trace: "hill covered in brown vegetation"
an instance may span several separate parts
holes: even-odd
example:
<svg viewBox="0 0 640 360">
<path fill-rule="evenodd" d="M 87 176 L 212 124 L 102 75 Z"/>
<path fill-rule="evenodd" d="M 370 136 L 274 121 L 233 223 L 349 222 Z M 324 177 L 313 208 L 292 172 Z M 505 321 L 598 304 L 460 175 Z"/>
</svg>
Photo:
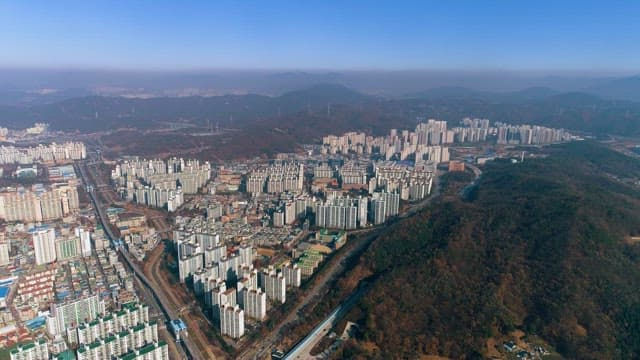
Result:
<svg viewBox="0 0 640 360">
<path fill-rule="evenodd" d="M 420 214 L 395 225 L 395 229 L 375 242 L 363 257 L 362 264 L 374 276 L 368 293 L 349 317 L 360 324 L 361 334 L 357 342 L 349 344 L 337 355 L 344 358 L 417 358 L 426 354 L 458 358 L 480 358 L 488 356 L 487 339 L 499 344 L 516 330 L 541 338 L 565 357 L 582 359 L 637 358 L 640 353 L 640 245 L 629 239 L 640 232 L 640 192 L 632 182 L 640 177 L 640 162 L 593 143 L 571 143 L 552 148 L 550 157 L 514 164 L 502 160 L 488 165 L 478 184 L 466 200 L 447 196 L 438 204 Z"/>
</svg>

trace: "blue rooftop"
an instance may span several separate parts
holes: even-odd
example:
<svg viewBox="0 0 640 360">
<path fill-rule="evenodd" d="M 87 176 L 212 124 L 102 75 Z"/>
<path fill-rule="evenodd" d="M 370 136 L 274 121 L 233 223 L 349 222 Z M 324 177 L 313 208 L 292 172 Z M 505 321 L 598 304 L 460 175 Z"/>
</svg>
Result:
<svg viewBox="0 0 640 360">
<path fill-rule="evenodd" d="M 11 277 L 12 278 L 7 278 L 0 280 L 0 286 L 6 286 L 10 285 L 14 283 L 15 278 Z"/>
<path fill-rule="evenodd" d="M 178 332 L 186 329 L 186 326 L 184 322 L 180 319 L 176 319 L 172 321 L 171 320 L 170 326 L 171 324 L 172 329 L 174 332 Z"/>
<path fill-rule="evenodd" d="M 41 316 L 25 322 L 25 325 L 28 329 L 32 331 L 45 325 L 46 323 L 46 318 L 43 316 Z"/>
<path fill-rule="evenodd" d="M 4 298 L 8 295 L 9 291 L 9 289 L 10 288 L 2 286 L 4 287 L 0 287 L 0 298 Z"/>
<path fill-rule="evenodd" d="M 33 233 L 41 230 L 45 230 L 49 229 L 49 225 L 48 225 L 44 224 L 46 225 L 38 225 L 32 228 L 28 229 L 29 234 L 30 233 Z"/>
</svg>

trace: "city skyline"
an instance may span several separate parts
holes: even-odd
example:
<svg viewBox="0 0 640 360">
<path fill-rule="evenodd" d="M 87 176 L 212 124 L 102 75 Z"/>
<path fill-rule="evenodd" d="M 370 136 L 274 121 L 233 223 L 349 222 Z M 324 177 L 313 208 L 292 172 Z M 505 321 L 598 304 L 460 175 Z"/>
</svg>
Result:
<svg viewBox="0 0 640 360">
<path fill-rule="evenodd" d="M 0 359 L 32 360 L 367 359 L 387 358 L 594 359 L 640 359 L 640 102 L 640 48 L 639 1 L 451 1 L 221 1 L 25 0 L 0 4 Z"/>
</svg>

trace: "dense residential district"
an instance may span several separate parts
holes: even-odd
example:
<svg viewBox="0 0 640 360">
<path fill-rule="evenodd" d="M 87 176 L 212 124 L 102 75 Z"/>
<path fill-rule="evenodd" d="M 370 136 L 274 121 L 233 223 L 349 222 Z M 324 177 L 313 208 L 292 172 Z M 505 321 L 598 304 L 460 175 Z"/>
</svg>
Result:
<svg viewBox="0 0 640 360">
<path fill-rule="evenodd" d="M 116 159 L 102 159 L 99 145 L 73 141 L 61 134 L 51 135 L 45 123 L 25 130 L 0 129 L 0 180 L 0 343 L 2 359 L 135 359 L 212 358 L 207 337 L 196 324 L 202 321 L 217 332 L 221 341 L 236 347 L 270 318 L 275 309 L 292 300 L 287 296 L 311 278 L 331 255 L 349 242 L 353 234 L 378 228 L 433 194 L 439 175 L 447 171 L 480 171 L 478 167 L 499 156 L 522 162 L 527 148 L 576 139 L 565 130 L 526 125 L 492 124 L 486 119 L 463 118 L 458 127 L 449 128 L 446 121 L 424 120 L 412 130 L 391 129 L 386 136 L 376 137 L 360 132 L 324 136 L 321 143 L 304 145 L 298 153 L 279 154 L 275 159 L 256 159 L 215 164 L 201 159 L 185 159 L 178 154 L 162 159 L 145 159 L 133 154 Z M 178 309 L 170 307 L 177 287 L 185 288 L 196 300 Z M 147 270 L 154 261 L 167 267 L 175 284 L 167 284 L 157 277 L 157 269 Z M 198 306 L 203 319 L 183 319 L 182 312 Z M 163 245 L 170 255 L 152 260 L 150 254 Z"/>
</svg>

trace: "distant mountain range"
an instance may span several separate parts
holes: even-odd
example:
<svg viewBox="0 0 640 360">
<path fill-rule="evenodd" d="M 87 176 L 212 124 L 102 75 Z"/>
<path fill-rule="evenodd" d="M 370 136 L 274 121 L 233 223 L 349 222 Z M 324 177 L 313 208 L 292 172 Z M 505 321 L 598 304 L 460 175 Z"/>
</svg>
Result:
<svg viewBox="0 0 640 360">
<path fill-rule="evenodd" d="M 640 101 L 640 75 L 638 76 L 628 77 L 607 81 L 590 87 L 584 90 L 585 92 L 600 96 L 605 98 L 636 101 Z"/>
<path fill-rule="evenodd" d="M 522 102 L 550 97 L 559 93 L 558 91 L 547 87 L 532 87 L 517 91 L 509 92 L 485 92 L 462 87 L 438 87 L 415 93 L 408 94 L 403 97 L 408 98 L 450 99 L 476 99 L 491 102 Z"/>
<path fill-rule="evenodd" d="M 79 89 L 72 89 L 60 91 L 49 89 L 40 89 L 36 91 L 0 90 L 0 106 L 31 106 L 48 104 L 73 98 L 93 95 L 90 91 Z"/>
<path fill-rule="evenodd" d="M 42 104 L 25 107 L 17 106 L 0 106 L 0 122 L 6 126 L 23 127 L 37 121 L 47 122 L 55 129 L 88 131 L 120 128 L 124 127 L 139 128 L 147 128 L 170 122 L 181 122 L 202 125 L 219 123 L 224 126 L 240 126 L 248 122 L 260 121 L 270 117 L 275 117 L 308 109 L 326 108 L 328 104 L 356 104 L 370 100 L 372 97 L 358 93 L 343 86 L 331 84 L 320 84 L 305 89 L 289 92 L 277 97 L 251 94 L 245 95 L 231 95 L 204 97 L 199 96 L 179 97 L 157 97 L 146 99 L 118 97 L 90 96 L 69 99 L 49 104 Z"/>
<path fill-rule="evenodd" d="M 450 121 L 453 126 L 466 116 L 484 117 L 494 121 L 537 124 L 600 134 L 640 135 L 640 102 L 629 100 L 615 100 L 585 92 L 561 92 L 545 87 L 533 87 L 511 92 L 486 92 L 460 87 L 441 87 L 406 95 L 401 98 L 389 98 L 367 95 L 338 84 L 318 84 L 304 89 L 292 91 L 274 97 L 254 94 L 240 95 L 134 98 L 98 96 L 74 97 L 60 101 L 23 106 L 0 105 L 0 123 L 4 126 L 23 128 L 35 122 L 48 122 L 54 129 L 88 131 L 124 128 L 144 129 L 169 126 L 169 123 L 181 123 L 193 126 L 213 126 L 218 124 L 222 127 L 245 128 L 262 123 L 281 128 L 286 127 L 293 133 L 307 125 L 305 120 L 312 112 L 316 121 L 319 115 L 329 113 L 333 116 L 322 123 L 331 123 L 334 130 L 353 130 L 356 123 L 359 128 L 379 129 L 385 123 L 412 127 L 418 115 Z M 627 90 L 633 89 L 635 81 L 624 81 Z M 610 93 L 613 86 L 606 91 L 603 84 L 600 93 Z"/>
<path fill-rule="evenodd" d="M 278 96 L 291 91 L 328 83 L 343 85 L 362 93 L 393 98 L 401 97 L 406 94 L 415 94 L 429 89 L 448 88 L 464 88 L 479 92 L 501 93 L 516 92 L 530 88 L 548 88 L 558 92 L 586 92 L 609 99 L 640 100 L 639 74 L 621 76 L 603 73 L 582 73 L 572 72 L 556 73 L 544 76 L 535 73 L 496 71 L 452 71 L 432 70 L 400 71 L 280 71 L 251 70 L 235 71 L 136 71 L 61 69 L 14 69 L 0 68 L 0 105 L 13 105 L 26 106 L 53 102 L 76 97 L 92 95 L 146 98 L 155 97 L 216 96 L 230 94 L 238 95 L 251 94 Z"/>
<path fill-rule="evenodd" d="M 480 91 L 462 87 L 440 87 L 429 89 L 425 91 L 407 94 L 403 97 L 450 98 L 474 98 L 498 102 L 520 102 L 544 98 L 563 93 L 552 88 L 536 86 L 517 91 L 507 92 L 494 92 Z M 610 100 L 617 100 L 640 101 L 640 76 L 623 78 L 605 81 L 592 86 L 570 91 L 571 92 L 579 92 L 604 98 Z"/>
</svg>

